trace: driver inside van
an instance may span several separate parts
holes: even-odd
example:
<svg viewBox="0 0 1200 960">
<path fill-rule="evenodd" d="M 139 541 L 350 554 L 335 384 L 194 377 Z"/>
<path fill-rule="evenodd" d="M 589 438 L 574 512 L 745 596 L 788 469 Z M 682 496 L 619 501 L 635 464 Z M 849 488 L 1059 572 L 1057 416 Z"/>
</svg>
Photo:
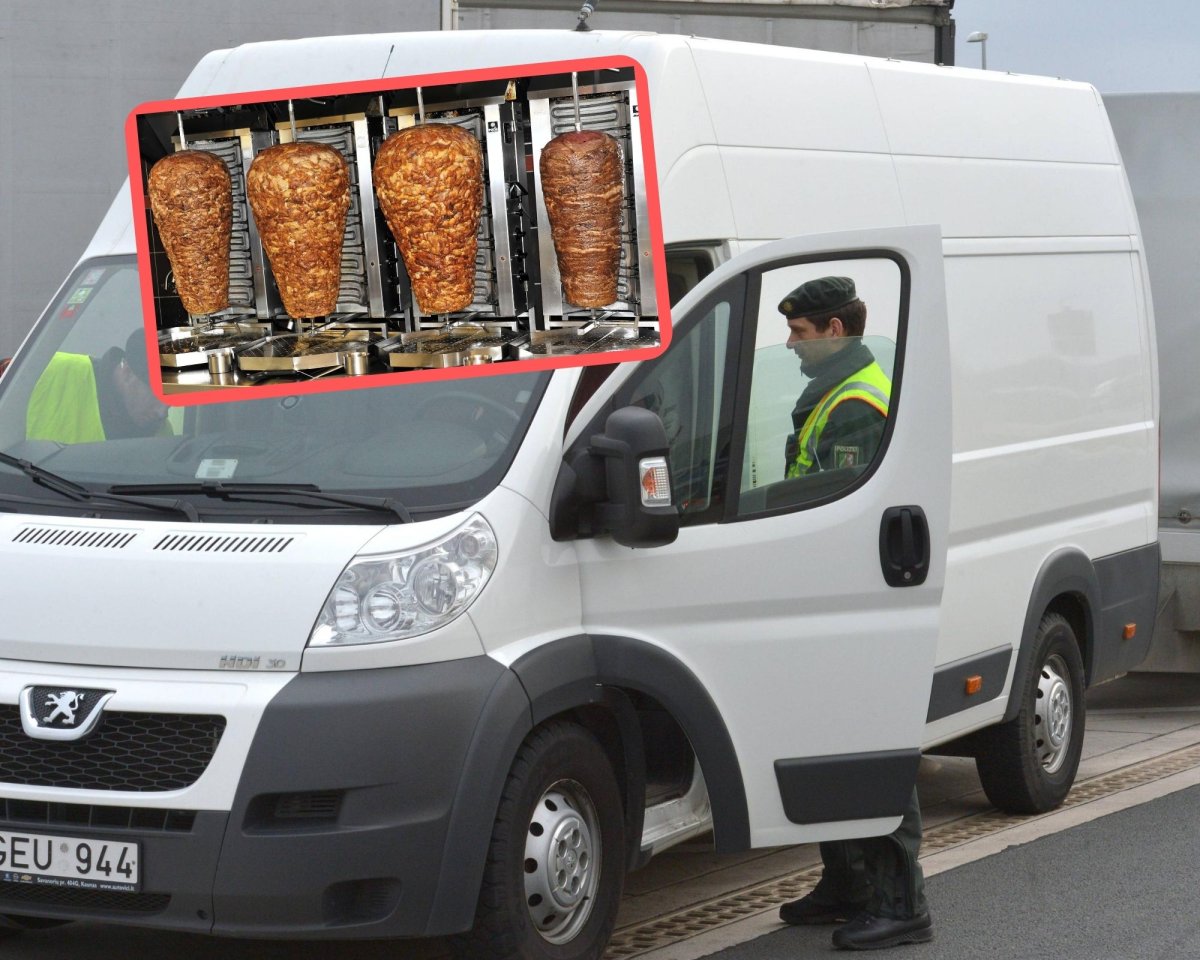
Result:
<svg viewBox="0 0 1200 960">
<path fill-rule="evenodd" d="M 811 378 L 792 411 L 793 428 L 785 448 L 785 477 L 794 478 L 825 470 L 855 467 L 869 463 L 876 454 L 886 424 L 891 388 L 890 380 L 862 340 L 867 314 L 866 305 L 858 298 L 853 278 L 828 276 L 806 282 L 789 293 L 777 306 L 789 326 L 787 345 L 800 359 L 802 373 Z"/>
<path fill-rule="evenodd" d="M 124 349 L 113 347 L 97 358 L 82 354 L 59 352 L 54 354 L 32 390 L 26 413 L 26 438 L 32 440 L 49 440 L 66 444 L 171 434 L 167 418 L 168 408 L 157 399 L 149 385 L 144 331 L 139 328 L 128 337 Z"/>
</svg>

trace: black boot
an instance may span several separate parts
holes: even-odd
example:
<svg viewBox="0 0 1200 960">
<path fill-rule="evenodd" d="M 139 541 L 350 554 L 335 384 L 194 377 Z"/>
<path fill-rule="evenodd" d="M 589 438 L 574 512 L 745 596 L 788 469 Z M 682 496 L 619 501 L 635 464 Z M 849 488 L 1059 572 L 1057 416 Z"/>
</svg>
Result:
<svg viewBox="0 0 1200 960">
<path fill-rule="evenodd" d="M 910 943 L 928 942 L 933 939 L 932 920 L 928 912 L 906 919 L 881 917 L 864 911 L 832 934 L 832 943 L 836 948 L 860 950 L 884 948 Z"/>
</svg>

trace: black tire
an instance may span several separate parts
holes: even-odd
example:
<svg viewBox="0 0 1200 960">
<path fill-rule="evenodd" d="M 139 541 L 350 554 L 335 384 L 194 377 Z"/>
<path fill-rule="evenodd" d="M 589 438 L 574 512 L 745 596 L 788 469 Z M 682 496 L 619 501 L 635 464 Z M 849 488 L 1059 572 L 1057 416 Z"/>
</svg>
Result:
<svg viewBox="0 0 1200 960">
<path fill-rule="evenodd" d="M 473 930 L 453 940 L 455 955 L 472 960 L 600 960 L 612 932 L 624 880 L 625 849 L 623 804 L 611 763 L 600 743 L 583 728 L 567 722 L 554 722 L 532 732 L 519 751 L 507 780 L 495 822 Z"/>
<path fill-rule="evenodd" d="M 1002 811 L 1020 814 L 1044 813 L 1062 804 L 1074 781 L 1082 751 L 1085 723 L 1083 668 L 1078 642 L 1069 621 L 1057 613 L 1045 614 L 1036 632 L 1029 670 L 1021 681 L 1020 710 L 1013 720 L 980 732 L 976 757 L 977 769 L 987 798 Z"/>
</svg>

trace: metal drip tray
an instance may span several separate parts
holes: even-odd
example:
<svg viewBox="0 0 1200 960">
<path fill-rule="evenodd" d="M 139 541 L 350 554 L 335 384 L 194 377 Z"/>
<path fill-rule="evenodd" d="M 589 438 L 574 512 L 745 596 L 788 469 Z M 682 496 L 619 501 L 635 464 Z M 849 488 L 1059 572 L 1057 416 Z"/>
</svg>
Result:
<svg viewBox="0 0 1200 960">
<path fill-rule="evenodd" d="M 380 359 L 385 365 L 394 369 L 443 368 L 500 361 L 515 356 L 510 350 L 510 344 L 521 335 L 494 325 L 454 324 L 439 330 L 405 333 L 377 343 L 376 349 Z"/>
<path fill-rule="evenodd" d="M 570 356 L 646 348 L 658 346 L 660 342 L 658 334 L 652 331 L 642 331 L 627 325 L 598 325 L 582 331 L 558 330 L 538 331 L 531 334 L 529 343 L 520 347 L 519 359 L 553 356 Z"/>
<path fill-rule="evenodd" d="M 460 336 L 450 336 L 433 331 L 426 333 L 405 334 L 382 341 L 376 347 L 380 359 L 389 367 L 398 369 L 415 368 L 441 368 L 459 366 L 463 360 L 459 347 L 470 341 Z"/>
<path fill-rule="evenodd" d="M 273 373 L 288 373 L 342 367 L 344 360 L 344 346 L 351 341 L 370 341 L 370 332 L 366 330 L 324 330 L 312 333 L 284 334 L 270 337 L 235 351 L 237 364 L 240 369 L 250 372 Z"/>
<path fill-rule="evenodd" d="M 267 336 L 271 330 L 268 324 L 246 323 L 218 324 L 200 327 L 174 327 L 160 332 L 158 345 L 160 364 L 165 367 L 180 368 L 205 365 L 211 355 L 253 343 Z"/>
</svg>

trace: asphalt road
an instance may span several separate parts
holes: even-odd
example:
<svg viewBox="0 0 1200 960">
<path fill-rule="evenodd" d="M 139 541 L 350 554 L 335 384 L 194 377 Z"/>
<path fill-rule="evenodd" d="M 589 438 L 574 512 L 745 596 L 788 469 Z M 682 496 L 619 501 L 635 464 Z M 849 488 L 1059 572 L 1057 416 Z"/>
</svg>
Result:
<svg viewBox="0 0 1200 960">
<path fill-rule="evenodd" d="M 935 926 L 933 943 L 898 947 L 867 955 L 917 960 L 1027 960 L 1046 958 L 1061 960 L 1175 960 L 1200 957 L 1200 788 L 1196 786 L 940 874 L 928 880 L 927 891 Z M 714 960 L 768 960 L 855 954 L 837 951 L 830 945 L 831 928 L 782 928 L 778 931 L 713 955 Z"/>
</svg>

